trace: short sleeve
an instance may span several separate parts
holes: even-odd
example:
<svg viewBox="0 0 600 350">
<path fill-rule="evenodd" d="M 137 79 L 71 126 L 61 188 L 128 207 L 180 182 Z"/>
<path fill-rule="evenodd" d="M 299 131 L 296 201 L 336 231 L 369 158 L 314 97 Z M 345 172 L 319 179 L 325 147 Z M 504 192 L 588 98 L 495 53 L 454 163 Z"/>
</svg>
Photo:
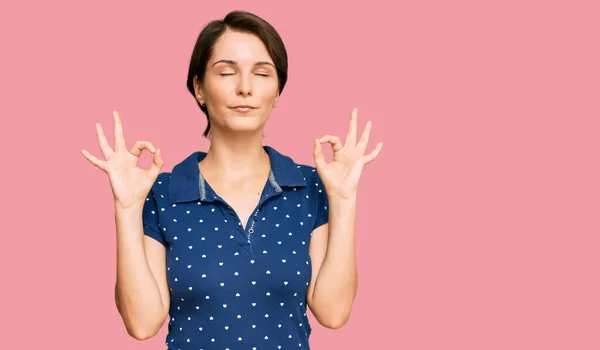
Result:
<svg viewBox="0 0 600 350">
<path fill-rule="evenodd" d="M 312 185 L 316 194 L 317 199 L 316 218 L 313 230 L 324 224 L 328 223 L 329 219 L 329 208 L 328 197 L 324 186 L 319 175 L 316 170 L 314 172 L 315 176 Z"/>
<path fill-rule="evenodd" d="M 160 230 L 158 215 L 158 211 L 155 197 L 152 189 L 147 196 L 144 204 L 142 217 L 143 227 L 144 234 L 150 237 L 155 239 L 163 245 L 166 246 L 166 242 L 164 237 Z"/>
</svg>

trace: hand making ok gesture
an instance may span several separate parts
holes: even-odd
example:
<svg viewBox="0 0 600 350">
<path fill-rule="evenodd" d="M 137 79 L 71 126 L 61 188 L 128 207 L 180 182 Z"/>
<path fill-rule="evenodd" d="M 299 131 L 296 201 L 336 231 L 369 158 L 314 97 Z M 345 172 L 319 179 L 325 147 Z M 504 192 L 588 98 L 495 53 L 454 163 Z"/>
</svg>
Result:
<svg viewBox="0 0 600 350">
<path fill-rule="evenodd" d="M 374 150 L 369 154 L 365 154 L 371 128 L 372 122 L 368 121 L 363 131 L 361 138 L 357 142 L 357 109 L 354 108 L 351 114 L 347 136 L 343 145 L 337 136 L 326 135 L 319 139 L 315 139 L 314 152 L 315 165 L 321 179 L 329 196 L 338 196 L 347 199 L 351 199 L 355 197 L 363 167 L 374 160 L 381 150 L 383 145 L 380 141 Z M 324 157 L 321 148 L 321 143 L 331 143 L 333 151 L 333 160 L 328 163 Z"/>
<path fill-rule="evenodd" d="M 126 145 L 124 137 L 122 124 L 119 113 L 113 110 L 114 126 L 114 151 L 109 145 L 100 124 L 96 123 L 96 132 L 98 137 L 100 148 L 105 160 L 101 160 L 93 156 L 87 151 L 83 149 L 81 151 L 85 158 L 108 175 L 116 205 L 122 208 L 128 208 L 137 205 L 143 206 L 144 201 L 159 173 L 162 167 L 163 163 L 160 150 L 154 147 L 151 142 L 145 141 L 137 141 L 130 151 L 126 150 Z M 144 149 L 146 149 L 153 154 L 153 162 L 149 169 L 142 169 L 138 167 L 140 157 Z"/>
</svg>

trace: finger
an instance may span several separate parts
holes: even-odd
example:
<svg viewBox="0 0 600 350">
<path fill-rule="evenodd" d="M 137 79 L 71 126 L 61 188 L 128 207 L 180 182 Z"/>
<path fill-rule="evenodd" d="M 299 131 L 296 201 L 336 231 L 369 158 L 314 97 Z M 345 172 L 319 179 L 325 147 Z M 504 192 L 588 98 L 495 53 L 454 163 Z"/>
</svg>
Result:
<svg viewBox="0 0 600 350">
<path fill-rule="evenodd" d="M 123 128 L 121 120 L 121 119 L 119 114 L 117 110 L 113 111 L 114 127 L 114 138 L 115 150 L 118 151 L 122 151 L 126 149 L 126 147 L 123 132 Z"/>
<path fill-rule="evenodd" d="M 156 178 L 158 176 L 163 165 L 163 161 L 161 151 L 159 147 L 154 153 L 153 158 L 153 162 L 150 167 L 151 168 L 148 170 L 149 176 L 150 174 L 152 178 Z"/>
<path fill-rule="evenodd" d="M 94 165 L 100 169 L 104 171 L 106 171 L 105 162 L 100 160 L 94 156 L 84 149 L 82 149 L 81 152 L 85 158 L 89 161 Z"/>
<path fill-rule="evenodd" d="M 365 164 L 367 164 L 374 160 L 378 155 L 382 148 L 383 144 L 382 142 L 379 142 L 374 150 L 369 154 L 364 156 L 365 162 Z"/>
<path fill-rule="evenodd" d="M 320 139 L 319 140 L 320 143 L 326 142 L 331 144 L 332 146 L 333 151 L 336 152 L 342 149 L 344 147 L 343 146 L 338 136 L 325 135 Z"/>
<path fill-rule="evenodd" d="M 349 145 L 354 146 L 356 145 L 357 125 L 357 108 L 354 108 L 352 111 L 349 123 L 349 127 L 346 139 L 345 145 Z"/>
<path fill-rule="evenodd" d="M 130 153 L 139 158 L 141 155 L 144 149 L 148 149 L 151 153 L 155 153 L 156 151 L 155 147 L 153 146 L 151 142 L 147 141 L 137 141 L 130 151 Z"/>
<path fill-rule="evenodd" d="M 103 130 L 100 124 L 101 123 L 96 123 L 96 132 L 98 137 L 100 149 L 106 160 L 114 154 L 114 152 L 109 145 Z"/>
<path fill-rule="evenodd" d="M 366 124 L 362 134 L 361 138 L 358 143 L 358 148 L 359 146 L 362 150 L 366 149 L 369 140 L 371 128 L 372 128 L 372 121 L 368 121 Z"/>
<path fill-rule="evenodd" d="M 326 163 L 324 155 L 323 156 L 321 145 L 318 139 L 314 139 L 314 149 L 313 154 L 315 162 L 315 164 L 318 169 L 322 169 L 322 168 Z"/>
</svg>

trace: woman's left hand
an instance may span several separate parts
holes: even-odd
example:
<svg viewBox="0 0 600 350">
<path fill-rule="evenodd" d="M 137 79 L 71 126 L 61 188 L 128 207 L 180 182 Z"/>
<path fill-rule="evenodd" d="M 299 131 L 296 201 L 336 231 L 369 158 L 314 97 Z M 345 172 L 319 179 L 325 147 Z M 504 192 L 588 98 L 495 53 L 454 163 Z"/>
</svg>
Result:
<svg viewBox="0 0 600 350">
<path fill-rule="evenodd" d="M 370 154 L 365 154 L 366 149 L 372 124 L 371 120 L 367 122 L 362 134 L 361 138 L 357 143 L 357 109 L 354 107 L 351 114 L 347 136 L 344 145 L 337 136 L 326 135 L 319 139 L 315 139 L 315 142 L 313 154 L 317 171 L 325 187 L 325 189 L 329 197 L 340 197 L 346 199 L 352 199 L 356 198 L 359 182 L 363 167 L 374 160 L 382 149 L 383 143 L 379 142 L 374 150 Z M 328 163 L 325 159 L 321 147 L 321 143 L 328 143 L 332 145 L 333 152 L 333 160 Z"/>
</svg>

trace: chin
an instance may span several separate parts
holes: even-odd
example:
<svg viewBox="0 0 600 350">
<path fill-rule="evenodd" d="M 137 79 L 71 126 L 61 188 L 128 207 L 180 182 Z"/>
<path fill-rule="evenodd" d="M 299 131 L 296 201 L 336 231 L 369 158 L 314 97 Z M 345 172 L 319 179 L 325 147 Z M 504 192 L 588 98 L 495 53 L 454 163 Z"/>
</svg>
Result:
<svg viewBox="0 0 600 350">
<path fill-rule="evenodd" d="M 256 118 L 247 117 L 243 118 L 238 117 L 236 118 L 231 118 L 226 121 L 225 128 L 231 132 L 248 133 L 254 132 L 258 132 L 262 129 L 264 122 Z"/>
</svg>

